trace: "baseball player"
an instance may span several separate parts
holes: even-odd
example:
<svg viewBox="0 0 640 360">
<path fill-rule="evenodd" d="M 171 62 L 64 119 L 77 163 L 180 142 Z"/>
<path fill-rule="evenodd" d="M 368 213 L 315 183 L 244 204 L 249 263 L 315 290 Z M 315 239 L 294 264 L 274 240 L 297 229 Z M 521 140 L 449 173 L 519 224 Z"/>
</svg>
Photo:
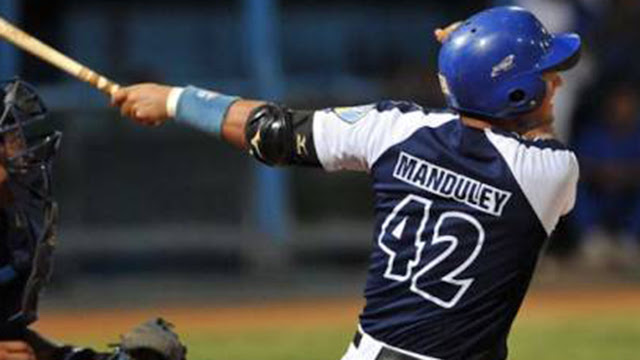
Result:
<svg viewBox="0 0 640 360">
<path fill-rule="evenodd" d="M 343 360 L 442 359 L 501 360 L 507 358 L 507 335 L 527 289 L 541 249 L 560 218 L 573 208 L 579 166 L 574 153 L 553 138 L 553 96 L 563 82 L 558 72 L 571 68 L 578 60 L 582 41 L 577 34 L 550 34 L 530 12 L 516 7 L 497 7 L 482 12 L 436 33 L 442 44 L 439 55 L 439 75 L 448 110 L 430 110 L 406 101 L 384 101 L 362 106 L 333 108 L 315 111 L 295 110 L 279 104 L 249 100 L 192 87 L 171 87 L 154 84 L 141 84 L 122 89 L 111 99 L 121 112 L 142 124 L 159 125 L 171 118 L 219 137 L 268 165 L 295 165 L 321 167 L 328 171 L 349 170 L 366 172 L 371 176 L 375 201 L 374 245 L 365 292 L 366 304 L 361 313 L 358 331 Z"/>
<path fill-rule="evenodd" d="M 61 132 L 53 132 L 43 137 L 33 134 L 34 128 L 45 119 L 46 108 L 33 88 L 19 79 L 0 83 L 0 195 L 0 360 L 184 360 L 185 349 L 171 329 L 171 325 L 161 319 L 155 319 L 140 325 L 122 337 L 119 345 L 112 353 L 99 353 L 89 349 L 57 344 L 45 339 L 28 327 L 37 319 L 38 296 L 49 276 L 56 235 L 57 208 L 51 193 L 51 164 L 60 144 Z"/>
</svg>

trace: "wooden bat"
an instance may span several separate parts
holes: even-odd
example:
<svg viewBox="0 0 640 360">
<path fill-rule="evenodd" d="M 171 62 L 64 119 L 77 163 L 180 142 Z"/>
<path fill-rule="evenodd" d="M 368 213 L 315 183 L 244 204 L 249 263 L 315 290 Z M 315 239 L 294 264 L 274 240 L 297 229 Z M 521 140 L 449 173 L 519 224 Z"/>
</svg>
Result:
<svg viewBox="0 0 640 360">
<path fill-rule="evenodd" d="M 86 82 L 107 94 L 111 95 L 117 91 L 120 86 L 112 81 L 88 68 L 21 30 L 0 16 L 0 37 L 20 48 L 64 71 L 81 80 Z"/>
</svg>

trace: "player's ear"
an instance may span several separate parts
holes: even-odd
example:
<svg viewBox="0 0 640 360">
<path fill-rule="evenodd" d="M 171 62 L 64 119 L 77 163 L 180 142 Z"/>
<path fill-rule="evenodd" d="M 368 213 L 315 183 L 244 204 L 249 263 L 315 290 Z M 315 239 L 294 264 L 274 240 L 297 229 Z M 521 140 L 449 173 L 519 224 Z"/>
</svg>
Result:
<svg viewBox="0 0 640 360">
<path fill-rule="evenodd" d="M 552 72 L 547 75 L 547 80 L 551 82 L 551 83 L 555 88 L 559 88 L 560 87 L 564 84 L 564 80 L 562 76 L 559 72 Z"/>
</svg>

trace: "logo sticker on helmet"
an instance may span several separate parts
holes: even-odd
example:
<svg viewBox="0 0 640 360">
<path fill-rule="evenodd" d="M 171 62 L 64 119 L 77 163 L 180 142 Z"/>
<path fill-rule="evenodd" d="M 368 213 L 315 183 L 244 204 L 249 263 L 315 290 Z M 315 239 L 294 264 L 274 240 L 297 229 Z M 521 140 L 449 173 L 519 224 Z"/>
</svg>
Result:
<svg viewBox="0 0 640 360">
<path fill-rule="evenodd" d="M 500 75 L 505 72 L 509 71 L 515 67 L 515 55 L 511 54 L 506 57 L 499 63 L 492 68 L 492 70 L 491 77 L 494 78 Z"/>
</svg>

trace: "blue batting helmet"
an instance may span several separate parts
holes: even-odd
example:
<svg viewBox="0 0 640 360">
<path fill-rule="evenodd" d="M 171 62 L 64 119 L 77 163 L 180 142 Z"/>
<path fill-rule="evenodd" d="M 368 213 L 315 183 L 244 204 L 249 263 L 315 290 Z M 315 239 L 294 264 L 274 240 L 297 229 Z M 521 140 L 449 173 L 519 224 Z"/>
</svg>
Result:
<svg viewBox="0 0 640 360">
<path fill-rule="evenodd" d="M 565 70 L 574 66 L 579 59 L 581 44 L 579 35 L 570 33 L 550 34 L 535 16 L 527 10 L 516 7 L 496 7 L 476 14 L 461 24 L 443 43 L 439 56 L 439 74 L 443 92 L 449 106 L 461 113 L 483 118 L 508 119 L 534 110 L 540 106 L 545 96 L 547 86 L 542 78 L 544 72 Z"/>
</svg>

